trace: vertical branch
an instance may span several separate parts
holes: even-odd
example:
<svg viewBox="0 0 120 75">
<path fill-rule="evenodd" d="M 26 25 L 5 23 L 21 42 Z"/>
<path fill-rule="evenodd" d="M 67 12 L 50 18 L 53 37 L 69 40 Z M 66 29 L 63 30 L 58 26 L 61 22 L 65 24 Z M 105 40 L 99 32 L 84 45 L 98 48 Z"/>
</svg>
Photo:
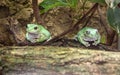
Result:
<svg viewBox="0 0 120 75">
<path fill-rule="evenodd" d="M 118 50 L 120 50 L 120 34 L 118 34 Z M 119 9 L 120 7 L 120 2 L 118 5 Z"/>
<path fill-rule="evenodd" d="M 43 24 L 41 19 L 40 18 L 39 9 L 38 4 L 38 0 L 32 0 L 32 2 L 33 12 L 37 23 L 39 24 Z"/>
<path fill-rule="evenodd" d="M 118 50 L 120 50 L 120 34 L 118 34 Z"/>
</svg>

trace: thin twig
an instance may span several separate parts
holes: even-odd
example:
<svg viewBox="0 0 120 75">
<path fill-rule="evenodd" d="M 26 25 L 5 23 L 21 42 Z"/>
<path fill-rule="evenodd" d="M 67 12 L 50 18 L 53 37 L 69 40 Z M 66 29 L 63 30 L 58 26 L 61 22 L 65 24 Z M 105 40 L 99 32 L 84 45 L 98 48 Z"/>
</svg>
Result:
<svg viewBox="0 0 120 75">
<path fill-rule="evenodd" d="M 103 15 L 100 8 L 100 4 L 98 7 L 98 10 L 97 11 L 100 18 L 100 23 L 102 27 L 104 27 L 106 33 L 108 34 L 109 32 L 108 31 L 107 22 L 106 24 L 104 17 L 103 19 Z"/>
<path fill-rule="evenodd" d="M 119 50 L 114 48 L 112 48 L 109 46 L 107 46 L 103 44 L 99 44 L 99 48 L 105 50 L 106 51 L 110 51 L 119 52 Z"/>
<path fill-rule="evenodd" d="M 87 18 L 86 22 L 82 28 L 86 27 L 90 20 L 94 14 L 97 8 L 97 7 L 96 5 L 96 9 L 94 9 L 91 13 L 91 15 Z"/>
</svg>

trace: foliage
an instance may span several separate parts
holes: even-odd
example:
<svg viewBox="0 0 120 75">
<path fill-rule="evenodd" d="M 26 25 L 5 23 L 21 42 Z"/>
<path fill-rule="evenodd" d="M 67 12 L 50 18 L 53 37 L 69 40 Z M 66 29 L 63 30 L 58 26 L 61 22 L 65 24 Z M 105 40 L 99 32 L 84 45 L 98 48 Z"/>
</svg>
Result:
<svg viewBox="0 0 120 75">
<path fill-rule="evenodd" d="M 43 2 L 38 5 L 44 9 L 40 11 L 42 12 L 41 13 L 47 12 L 47 11 L 56 7 L 61 6 L 68 7 L 75 8 L 78 2 L 78 0 L 44 0 Z"/>
<path fill-rule="evenodd" d="M 118 33 L 118 50 L 120 50 L 120 6 L 119 8 L 120 1 L 118 0 L 106 0 L 106 4 L 107 3 L 109 7 L 107 11 L 107 17 L 109 25 Z"/>
<path fill-rule="evenodd" d="M 113 30 L 116 30 L 119 35 L 120 33 L 120 8 L 117 7 L 113 9 L 112 8 L 108 8 L 107 15 L 108 22 L 111 27 L 115 29 Z"/>
<path fill-rule="evenodd" d="M 89 1 L 102 4 L 104 3 L 105 5 L 105 0 L 89 0 Z"/>
<path fill-rule="evenodd" d="M 118 5 L 120 2 L 120 0 L 105 0 L 109 8 L 108 7 L 107 13 L 107 17 L 109 25 L 115 30 L 116 30 L 119 35 L 120 33 L 120 7 L 118 7 Z"/>
<path fill-rule="evenodd" d="M 106 4 L 111 8 L 115 8 L 120 2 L 120 0 L 105 0 Z"/>
</svg>

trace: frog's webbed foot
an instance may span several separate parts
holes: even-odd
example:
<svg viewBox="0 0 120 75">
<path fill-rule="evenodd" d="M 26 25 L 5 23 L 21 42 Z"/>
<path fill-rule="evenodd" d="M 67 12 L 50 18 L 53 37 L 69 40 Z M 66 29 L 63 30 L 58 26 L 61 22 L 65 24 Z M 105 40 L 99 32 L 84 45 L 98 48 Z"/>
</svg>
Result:
<svg viewBox="0 0 120 75">
<path fill-rule="evenodd" d="M 91 46 L 90 45 L 89 42 L 84 42 L 83 44 L 87 47 Z"/>
<path fill-rule="evenodd" d="M 36 43 L 38 41 L 35 40 L 31 40 L 31 43 Z"/>
<path fill-rule="evenodd" d="M 98 43 L 95 41 L 92 45 L 98 46 L 97 45 Z"/>
<path fill-rule="evenodd" d="M 89 42 L 85 41 L 83 41 L 85 40 L 80 38 L 80 44 L 81 42 L 84 46 L 89 47 L 90 46 Z"/>
</svg>

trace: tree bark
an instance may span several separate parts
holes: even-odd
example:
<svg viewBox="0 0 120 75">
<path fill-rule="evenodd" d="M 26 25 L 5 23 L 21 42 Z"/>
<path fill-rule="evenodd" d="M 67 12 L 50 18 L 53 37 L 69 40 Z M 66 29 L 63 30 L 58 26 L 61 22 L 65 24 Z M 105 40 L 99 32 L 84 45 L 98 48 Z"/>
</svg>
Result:
<svg viewBox="0 0 120 75">
<path fill-rule="evenodd" d="M 20 75 L 18 74 L 27 75 L 33 75 L 31 74 L 40 75 L 77 75 L 111 75 L 111 74 L 115 75 L 120 74 L 120 57 L 120 53 L 118 52 L 110 52 L 102 50 L 94 50 L 78 48 L 66 47 L 58 47 L 46 46 L 48 47 L 42 46 L 25 46 L 21 47 L 6 47 L 0 48 L 1 53 L 0 56 L 2 59 L 2 65 L 4 72 L 5 75 Z"/>
</svg>

